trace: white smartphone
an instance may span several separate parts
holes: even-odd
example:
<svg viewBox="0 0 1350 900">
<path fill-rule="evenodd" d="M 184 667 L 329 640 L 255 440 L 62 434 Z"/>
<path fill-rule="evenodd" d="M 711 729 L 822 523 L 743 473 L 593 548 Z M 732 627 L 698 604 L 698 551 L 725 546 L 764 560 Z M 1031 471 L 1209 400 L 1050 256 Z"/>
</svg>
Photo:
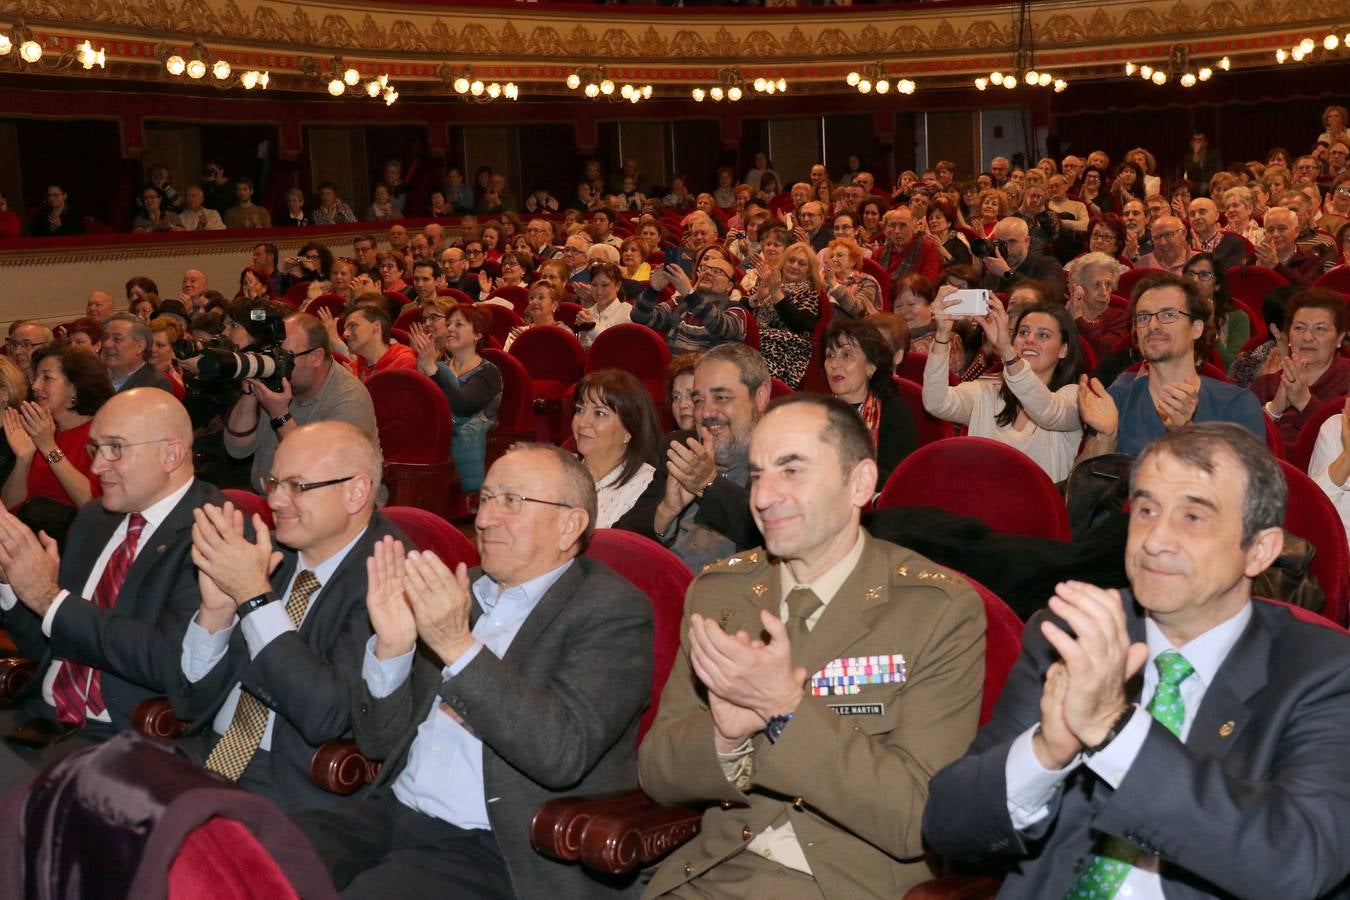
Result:
<svg viewBox="0 0 1350 900">
<path fill-rule="evenodd" d="M 983 289 L 958 289 L 947 296 L 947 300 L 958 300 L 957 305 L 945 308 L 945 313 L 950 316 L 957 317 L 970 317 L 987 315 L 989 310 L 989 301 L 990 291 Z"/>
<path fill-rule="evenodd" d="M 789 231 L 793 230 L 795 226 L 792 213 L 784 213 L 784 220 L 786 227 Z"/>
</svg>

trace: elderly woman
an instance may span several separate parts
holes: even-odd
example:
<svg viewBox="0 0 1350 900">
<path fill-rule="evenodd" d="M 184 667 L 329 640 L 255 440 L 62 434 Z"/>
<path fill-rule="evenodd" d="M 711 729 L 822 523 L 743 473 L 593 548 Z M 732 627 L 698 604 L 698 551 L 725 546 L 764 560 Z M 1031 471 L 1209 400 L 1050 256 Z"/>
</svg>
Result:
<svg viewBox="0 0 1350 900">
<path fill-rule="evenodd" d="M 996 189 L 987 189 L 980 192 L 977 201 L 978 218 L 970 224 L 986 238 L 991 236 L 997 222 L 1009 215 L 1011 211 L 1011 205 L 1008 195 L 1003 191 Z"/>
<path fill-rule="evenodd" d="M 1250 187 L 1238 186 L 1229 189 L 1222 196 L 1222 203 L 1227 222 L 1227 230 L 1242 236 L 1254 245 L 1265 240 L 1266 233 L 1254 216 L 1255 204 L 1255 197 Z"/>
<path fill-rule="evenodd" d="M 882 487 L 894 469 L 917 445 L 917 434 L 908 406 L 896 394 L 892 375 L 894 350 L 880 329 L 869 320 L 834 320 L 824 336 L 824 370 L 831 394 L 855 407 L 877 446 L 878 488 Z"/>
<path fill-rule="evenodd" d="M 1081 177 L 1078 199 L 1086 205 L 1092 214 L 1109 214 L 1117 211 L 1117 207 L 1111 194 L 1106 185 L 1106 174 L 1104 170 L 1098 167 L 1091 166 L 1085 169 Z"/>
<path fill-rule="evenodd" d="M 560 298 L 560 292 L 553 282 L 541 278 L 530 285 L 525 316 L 526 323 L 511 329 L 504 344 L 504 350 L 509 351 L 517 338 L 528 329 L 540 327 L 554 327 L 566 329 L 565 325 L 555 318 Z"/>
<path fill-rule="evenodd" d="M 956 230 L 957 218 L 956 208 L 946 197 L 939 197 L 934 200 L 928 211 L 927 218 L 928 234 L 937 244 L 940 257 L 944 266 L 952 264 L 971 264 L 973 260 L 971 249 L 965 236 Z"/>
<path fill-rule="evenodd" d="M 1115 213 L 1109 213 L 1099 217 L 1093 221 L 1088 237 L 1088 253 L 1100 253 L 1110 257 L 1128 268 L 1133 268 L 1123 254 L 1128 232 L 1123 219 Z"/>
<path fill-rule="evenodd" d="M 1118 165 L 1110 190 L 1115 208 L 1122 209 L 1131 200 L 1145 201 L 1148 195 L 1144 189 L 1145 172 L 1137 163 L 1127 160 Z"/>
<path fill-rule="evenodd" d="M 699 353 L 689 353 L 673 358 L 666 368 L 665 378 L 667 403 L 670 407 L 672 419 L 677 430 L 696 431 L 697 423 L 693 395 L 693 383 L 695 366 L 699 357 Z"/>
<path fill-rule="evenodd" d="M 624 280 L 635 282 L 650 282 L 651 268 L 648 260 L 654 249 L 641 236 L 633 236 L 624 239 L 620 247 L 620 263 Z"/>
<path fill-rule="evenodd" d="M 100 493 L 100 480 L 91 473 L 92 458 L 85 448 L 94 414 L 114 394 L 103 362 L 86 351 L 66 345 L 53 344 L 33 353 L 34 378 L 31 391 L 33 400 L 24 402 L 19 408 L 5 408 L 3 426 L 5 435 L 17 461 L 0 491 L 0 502 L 13 511 L 39 503 L 30 510 L 33 521 L 45 517 L 68 526 L 78 508 Z M 65 507 L 66 511 L 51 509 L 53 505 Z"/>
<path fill-rule="evenodd" d="M 776 270 L 781 264 L 784 253 L 793 240 L 791 233 L 779 224 L 759 230 L 759 248 L 757 253 L 749 253 L 746 258 L 746 273 L 741 280 L 740 287 L 742 294 L 747 297 L 753 297 L 758 290 L 762 264 L 766 264 L 770 270 Z"/>
<path fill-rule="evenodd" d="M 239 279 L 239 289 L 235 298 L 244 298 L 254 300 L 266 299 L 269 294 L 269 288 L 267 276 L 260 271 L 252 267 L 246 267 L 241 271 Z"/>
<path fill-rule="evenodd" d="M 150 292 L 139 295 L 129 306 L 130 313 L 143 321 L 149 322 L 152 317 L 159 307 L 161 301 L 158 293 Z"/>
<path fill-rule="evenodd" d="M 298 188 L 289 189 L 285 196 L 287 207 L 286 211 L 275 224 L 278 227 L 309 227 L 311 223 L 308 213 L 304 209 L 306 198 L 305 193 Z"/>
<path fill-rule="evenodd" d="M 147 185 L 142 192 L 142 213 L 135 218 L 133 225 L 133 232 L 183 231 L 184 228 L 177 214 L 165 208 L 164 194 L 161 189 L 153 185 Z"/>
<path fill-rule="evenodd" d="M 1308 287 L 1295 294 L 1289 303 L 1285 325 L 1289 351 L 1280 371 L 1257 377 L 1250 387 L 1262 402 L 1267 416 L 1275 421 L 1282 437 L 1287 455 L 1292 449 L 1302 427 L 1320 407 L 1350 392 L 1350 364 L 1338 355 L 1350 323 L 1350 311 L 1342 294 L 1323 288 Z"/>
<path fill-rule="evenodd" d="M 820 316 L 823 285 L 815 254 L 809 243 L 799 242 L 786 249 L 777 267 L 761 256 L 758 264 L 756 288 L 751 298 L 760 334 L 760 351 L 774 377 L 795 388 L 802 382 L 812 355 L 811 337 Z"/>
<path fill-rule="evenodd" d="M 825 291 L 837 310 L 853 318 L 860 318 L 881 311 L 882 301 L 880 286 L 875 277 L 863 270 L 864 255 L 861 246 L 855 241 L 845 238 L 836 238 L 828 243 L 829 263 L 826 274 Z"/>
<path fill-rule="evenodd" d="M 576 385 L 572 432 L 577 452 L 595 482 L 597 497 L 597 528 L 623 527 L 622 520 L 645 495 L 650 500 L 660 501 L 652 489 L 659 487 L 664 494 L 664 481 L 650 461 L 656 457 L 660 436 L 657 413 L 649 392 L 631 373 L 617 369 L 602 369 L 585 375 Z"/>
<path fill-rule="evenodd" d="M 100 353 L 102 342 L 104 338 L 104 330 L 101 323 L 93 318 L 82 317 L 65 326 L 65 339 L 67 343 L 74 347 L 87 350 L 96 355 Z M 26 383 L 24 393 L 26 394 Z"/>
<path fill-rule="evenodd" d="M 1194 284 L 1201 297 L 1211 305 L 1215 347 L 1222 361 L 1224 370 L 1231 366 L 1237 354 L 1251 336 L 1251 321 L 1246 311 L 1235 303 L 1228 290 L 1225 270 L 1210 252 L 1193 255 L 1186 263 L 1181 275 Z"/>
<path fill-rule="evenodd" d="M 910 340 L 910 352 L 928 354 L 935 335 L 936 325 L 932 306 L 938 290 L 937 285 L 925 275 L 909 274 L 898 279 L 893 286 L 894 309 L 904 320 L 909 330 Z M 956 352 L 951 354 L 954 372 L 964 356 L 960 350 L 960 335 L 955 335 L 950 339 L 957 343 Z"/>
<path fill-rule="evenodd" d="M 489 331 L 491 321 L 486 311 L 473 306 L 456 304 L 437 297 L 424 306 L 422 322 L 412 325 L 410 336 L 421 372 L 434 380 L 447 398 L 454 427 L 451 450 L 463 491 L 472 492 L 480 489 L 484 477 L 487 439 L 495 424 L 502 397 L 503 379 L 497 367 L 479 356 L 476 346 Z"/>
<path fill-rule="evenodd" d="M 1048 199 L 1046 205 L 1058 218 L 1062 227 L 1075 235 L 1080 236 L 1088 231 L 1091 221 L 1087 206 L 1082 202 L 1068 196 L 1069 184 L 1068 179 L 1062 175 L 1052 175 L 1047 180 Z"/>
<path fill-rule="evenodd" d="M 1336 178 L 1327 197 L 1326 210 L 1317 225 L 1320 229 L 1332 235 L 1337 235 L 1344 226 L 1350 222 L 1350 172 L 1342 174 Z"/>
<path fill-rule="evenodd" d="M 1324 110 L 1321 117 L 1321 121 L 1324 129 L 1323 134 L 1319 136 L 1319 140 L 1325 138 L 1329 144 L 1350 141 L 1350 114 L 1344 106 L 1338 105 L 1329 105 Z"/>
<path fill-rule="evenodd" d="M 1090 252 L 1076 258 L 1066 267 L 1070 294 L 1067 307 L 1074 320 L 1078 334 L 1085 339 L 1099 358 L 1118 349 L 1126 342 L 1131 331 L 1127 310 L 1110 305 L 1110 298 L 1126 268 L 1113 257 L 1101 252 Z"/>
<path fill-rule="evenodd" d="M 1008 315 L 999 299 L 991 297 L 989 314 L 976 319 L 1004 365 L 1000 379 L 985 378 L 950 387 L 948 380 L 947 342 L 955 321 L 944 310 L 957 303 L 945 288 L 938 300 L 938 334 L 925 366 L 923 393 L 924 408 L 933 416 L 968 426 L 968 434 L 1000 441 L 1029 456 L 1056 484 L 1068 478 L 1083 435 L 1077 400 L 1081 358 L 1076 330 L 1067 308 L 1057 303 L 1034 304 L 1020 309 L 1010 330 Z"/>
<path fill-rule="evenodd" d="M 337 187 L 334 183 L 325 181 L 318 187 L 319 204 L 311 213 L 311 223 L 315 225 L 326 225 L 348 223 L 355 223 L 357 219 L 350 206 L 340 198 Z"/>
<path fill-rule="evenodd" d="M 501 253 L 497 265 L 498 277 L 492 278 L 487 268 L 480 268 L 477 274 L 480 298 L 486 299 L 492 296 L 503 287 L 520 287 L 526 284 L 532 262 L 531 254 L 508 250 Z"/>
<path fill-rule="evenodd" d="M 1268 197 L 1277 202 L 1279 197 L 1290 189 L 1292 176 L 1286 167 L 1277 165 L 1269 165 L 1264 171 L 1262 177 L 1262 185 Z"/>
</svg>

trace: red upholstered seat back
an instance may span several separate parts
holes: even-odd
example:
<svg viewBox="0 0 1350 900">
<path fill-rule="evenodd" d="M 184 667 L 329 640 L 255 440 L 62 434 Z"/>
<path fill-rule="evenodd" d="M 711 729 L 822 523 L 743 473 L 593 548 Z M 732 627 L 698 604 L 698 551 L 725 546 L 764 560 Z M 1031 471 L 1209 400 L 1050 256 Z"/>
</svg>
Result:
<svg viewBox="0 0 1350 900">
<path fill-rule="evenodd" d="M 479 310 L 486 311 L 491 318 L 491 324 L 489 328 L 489 335 L 497 340 L 499 346 L 504 346 L 507 339 L 512 329 L 523 325 L 523 321 L 520 315 L 515 311 L 496 304 L 487 303 L 478 305 Z"/>
<path fill-rule="evenodd" d="M 955 514 L 977 518 L 991 528 L 1006 533 L 1062 540 L 1070 540 L 1068 514 L 1063 498 L 1043 470 L 1034 461 L 1016 449 L 987 438 L 964 436 L 937 441 L 920 447 L 897 466 L 886 483 L 877 502 L 877 508 L 933 506 Z"/>
<path fill-rule="evenodd" d="M 242 823 L 218 816 L 209 819 L 186 836 L 168 873 L 168 900 L 297 900 L 298 896 L 284 873 L 266 850 Z"/>
<path fill-rule="evenodd" d="M 397 318 L 392 324 L 393 329 L 408 331 L 414 323 L 421 323 L 423 311 L 421 307 L 413 305 L 407 308 L 398 314 Z"/>
<path fill-rule="evenodd" d="M 413 507 L 391 506 L 381 510 L 413 543 L 416 550 L 433 552 L 448 566 L 453 569 L 460 561 L 470 568 L 479 565 L 479 554 L 473 542 L 456 527 L 433 513 Z"/>
<path fill-rule="evenodd" d="M 441 297 L 447 297 L 452 298 L 459 303 L 472 304 L 474 301 L 468 294 L 461 290 L 453 288 L 437 288 L 437 295 Z"/>
<path fill-rule="evenodd" d="M 1145 277 L 1159 273 L 1164 270 L 1146 268 L 1135 268 L 1122 273 L 1118 281 L 1116 291 L 1128 299 L 1132 295 L 1135 285 Z"/>
<path fill-rule="evenodd" d="M 1323 615 L 1342 626 L 1347 625 L 1350 587 L 1350 549 L 1347 545 L 1346 531 L 1335 506 L 1311 478 L 1285 460 L 1279 460 L 1289 491 L 1289 498 L 1283 526 L 1289 532 L 1311 542 L 1317 549 L 1309 571 L 1317 580 L 1325 595 Z"/>
<path fill-rule="evenodd" d="M 306 301 L 308 294 L 308 290 L 311 282 L 303 281 L 291 285 L 286 292 L 283 299 L 286 303 L 294 308 L 299 309 Z"/>
<path fill-rule="evenodd" d="M 661 384 L 664 392 L 665 370 L 671 359 L 669 348 L 664 338 L 654 330 L 638 323 L 622 323 L 606 329 L 597 336 L 587 352 L 584 367 L 586 373 L 608 368 L 622 369 L 645 382 L 653 381 Z"/>
<path fill-rule="evenodd" d="M 1273 270 L 1257 266 L 1236 266 L 1226 269 L 1226 276 L 1229 293 L 1252 309 L 1257 310 L 1262 309 L 1265 296 L 1271 291 L 1289 283 L 1283 276 Z"/>
<path fill-rule="evenodd" d="M 576 319 L 582 308 L 580 304 L 570 301 L 564 301 L 559 303 L 554 317 L 569 328 L 574 328 Z"/>
<path fill-rule="evenodd" d="M 535 327 L 522 332 L 513 343 L 509 353 L 522 363 L 533 381 L 552 381 L 567 385 L 575 383 L 583 373 L 585 361 L 585 353 L 576 337 L 568 330 L 556 327 Z"/>
<path fill-rule="evenodd" d="M 246 519 L 250 521 L 254 514 L 260 515 L 269 529 L 273 527 L 273 520 L 271 510 L 263 496 L 248 490 L 238 489 L 226 489 L 221 492 L 245 515 Z"/>
<path fill-rule="evenodd" d="M 381 448 L 387 463 L 430 464 L 448 460 L 453 427 L 446 398 L 433 381 L 416 369 L 394 369 L 374 374 L 366 383 L 375 411 Z"/>
<path fill-rule="evenodd" d="M 907 352 L 896 369 L 896 375 L 920 385 L 923 383 L 923 375 L 927 360 L 927 354 L 922 352 Z"/>
<path fill-rule="evenodd" d="M 979 723 L 981 727 L 989 721 L 1008 674 L 1020 653 L 1023 623 L 1014 611 L 996 594 L 979 582 L 959 572 L 972 585 L 983 601 L 987 624 L 985 673 Z"/>
<path fill-rule="evenodd" d="M 337 294 L 330 293 L 318 296 L 304 305 L 303 311 L 316 317 L 321 309 L 326 309 L 335 317 L 341 316 L 347 301 L 345 297 Z"/>
<path fill-rule="evenodd" d="M 631 532 L 612 529 L 599 529 L 595 533 L 586 552 L 587 556 L 605 563 L 648 596 L 652 603 L 654 615 L 654 658 L 651 703 L 643 715 L 639 731 L 640 742 L 656 715 L 661 694 L 679 649 L 685 594 L 693 576 L 687 567 L 672 553 L 653 541 Z"/>
<path fill-rule="evenodd" d="M 1302 471 L 1310 474 L 1309 469 L 1319 430 L 1328 418 L 1344 410 L 1344 399 L 1336 399 L 1325 404 L 1316 410 L 1301 428 L 1292 451 L 1288 456 L 1289 462 Z"/>
<path fill-rule="evenodd" d="M 509 300 L 518 316 L 523 314 L 528 304 L 528 288 L 521 286 L 500 286 L 493 291 L 491 296 Z"/>
<path fill-rule="evenodd" d="M 1333 621 L 1313 611 L 1282 600 L 1260 597 L 1253 598 L 1258 601 L 1287 608 L 1295 619 L 1329 628 L 1343 633 L 1347 631 L 1344 625 Z"/>
<path fill-rule="evenodd" d="M 1336 267 L 1320 276 L 1313 282 L 1314 286 L 1326 288 L 1337 291 L 1343 294 L 1350 295 L 1350 266 L 1342 265 Z"/>
<path fill-rule="evenodd" d="M 399 291 L 382 291 L 383 295 L 389 300 L 393 308 L 396 312 L 408 306 L 411 302 L 407 295 Z"/>
<path fill-rule="evenodd" d="M 806 392 L 827 395 L 831 394 L 824 372 L 824 336 L 831 320 L 834 306 L 822 292 L 820 299 L 820 314 L 811 336 L 812 355 L 801 383 L 799 389 Z"/>
<path fill-rule="evenodd" d="M 1267 416 L 1262 416 L 1265 428 L 1265 439 L 1268 447 L 1275 457 L 1282 460 L 1285 456 L 1283 443 L 1283 439 L 1278 429 L 1278 425 Z"/>
<path fill-rule="evenodd" d="M 922 386 L 906 378 L 896 378 L 896 393 L 908 406 L 915 425 L 918 447 L 954 436 L 954 427 L 952 423 L 932 416 L 922 405 Z"/>
<path fill-rule="evenodd" d="M 892 305 L 891 293 L 892 287 L 891 280 L 887 272 L 880 264 L 870 257 L 865 257 L 863 261 L 862 270 L 876 279 L 879 285 L 880 293 L 877 299 L 878 309 L 884 311 L 892 311 Z"/>
<path fill-rule="evenodd" d="M 533 393 L 529 374 L 519 359 L 499 349 L 485 348 L 479 352 L 482 358 L 495 364 L 501 373 L 503 382 L 503 396 L 498 412 L 497 431 L 514 433 L 533 432 Z"/>
</svg>

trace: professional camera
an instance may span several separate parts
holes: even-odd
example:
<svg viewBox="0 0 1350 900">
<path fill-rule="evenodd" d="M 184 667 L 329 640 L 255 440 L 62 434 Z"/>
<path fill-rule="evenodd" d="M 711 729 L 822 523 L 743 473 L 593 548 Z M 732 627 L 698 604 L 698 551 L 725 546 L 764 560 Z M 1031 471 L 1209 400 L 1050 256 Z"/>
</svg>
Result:
<svg viewBox="0 0 1350 900">
<path fill-rule="evenodd" d="M 197 376 L 204 381 L 219 381 L 257 379 L 270 390 L 278 392 L 283 389 L 283 379 L 289 379 L 293 370 L 294 354 L 280 346 L 286 332 L 283 319 L 262 305 L 246 309 L 241 323 L 255 341 L 243 350 L 236 350 L 231 342 L 223 335 L 204 341 L 181 339 L 171 346 L 175 357 L 181 360 L 196 358 Z"/>
</svg>

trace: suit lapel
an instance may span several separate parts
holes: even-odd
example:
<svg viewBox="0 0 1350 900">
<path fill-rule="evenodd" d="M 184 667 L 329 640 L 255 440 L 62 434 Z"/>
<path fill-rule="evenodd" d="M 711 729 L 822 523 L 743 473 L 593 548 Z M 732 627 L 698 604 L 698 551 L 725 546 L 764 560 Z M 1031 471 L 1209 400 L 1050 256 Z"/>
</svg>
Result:
<svg viewBox="0 0 1350 900">
<path fill-rule="evenodd" d="M 584 561 L 578 556 L 563 574 L 547 591 L 527 617 L 511 643 L 504 659 L 513 660 L 526 652 L 534 642 L 538 640 L 552 621 L 556 618 L 585 576 L 582 568 Z M 478 602 L 473 597 L 475 608 Z"/>
<path fill-rule="evenodd" d="M 205 500 L 201 495 L 200 482 L 194 481 L 189 489 L 150 536 L 148 544 L 140 548 L 124 579 L 118 598 L 118 606 L 124 606 L 123 596 L 133 603 L 141 596 L 141 586 L 148 573 L 154 570 L 167 550 L 179 540 L 184 532 L 191 528 L 193 521 L 192 512 Z M 114 520 L 119 523 L 123 517 L 118 517 Z"/>
<path fill-rule="evenodd" d="M 1214 683 L 1207 688 L 1188 734 L 1187 746 L 1213 757 L 1222 758 L 1234 745 L 1233 735 L 1242 736 L 1252 712 L 1247 702 L 1260 691 L 1266 683 L 1272 642 L 1272 636 L 1258 603 L 1247 626 L 1224 660 L 1215 676 Z"/>
<path fill-rule="evenodd" d="M 95 513 L 97 517 L 90 527 L 81 547 L 68 546 L 66 552 L 71 561 L 68 583 L 61 585 L 78 596 L 82 596 L 97 559 L 123 520 L 124 516 L 108 512 L 100 507 Z M 92 595 L 88 598 L 92 603 Z"/>
<path fill-rule="evenodd" d="M 886 555 L 877 549 L 876 542 L 864 533 L 865 545 L 859 561 L 824 610 L 802 646 L 793 649 L 793 663 L 807 668 L 808 672 L 817 671 L 870 631 L 877 607 L 883 607 L 889 600 L 889 567 Z"/>
</svg>

